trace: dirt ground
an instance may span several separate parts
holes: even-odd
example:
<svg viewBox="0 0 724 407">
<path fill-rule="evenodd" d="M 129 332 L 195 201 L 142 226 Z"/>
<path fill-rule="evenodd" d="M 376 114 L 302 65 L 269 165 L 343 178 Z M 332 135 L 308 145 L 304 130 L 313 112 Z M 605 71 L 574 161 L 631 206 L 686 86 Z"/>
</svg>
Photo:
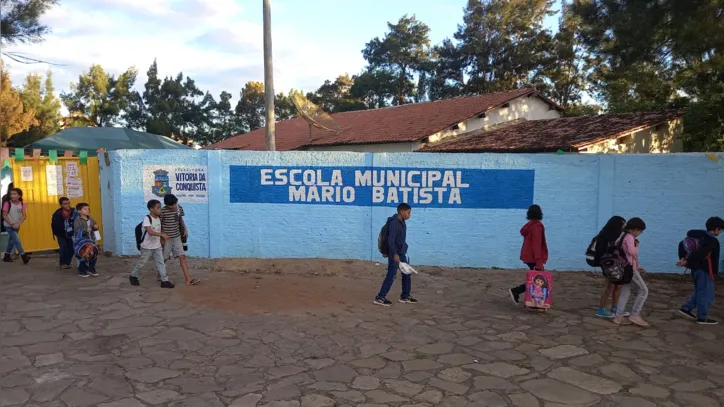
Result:
<svg viewBox="0 0 724 407">
<path fill-rule="evenodd" d="M 239 314 L 263 314 L 274 313 L 295 314 L 324 309 L 329 311 L 372 306 L 372 302 L 386 273 L 387 264 L 352 260 L 302 259 L 225 259 L 209 262 L 198 260 L 194 263 L 197 269 L 208 268 L 212 273 L 201 285 L 194 287 L 180 287 L 175 293 L 178 300 L 218 310 L 224 310 Z M 507 293 L 506 289 L 523 281 L 525 270 L 507 270 L 457 269 L 442 267 L 422 267 L 416 267 L 419 274 L 413 275 L 413 295 L 424 301 L 452 296 L 474 300 L 492 296 L 506 299 Z M 553 308 L 567 308 L 573 299 L 564 293 L 569 289 L 588 292 L 591 307 L 595 308 L 603 281 L 599 274 L 580 272 L 558 272 L 554 274 Z M 673 282 L 687 287 L 689 280 L 688 275 L 660 275 L 646 276 L 648 284 L 664 289 Z M 393 300 L 399 295 L 399 275 L 388 297 Z M 687 293 L 681 292 L 682 299 Z"/>
</svg>

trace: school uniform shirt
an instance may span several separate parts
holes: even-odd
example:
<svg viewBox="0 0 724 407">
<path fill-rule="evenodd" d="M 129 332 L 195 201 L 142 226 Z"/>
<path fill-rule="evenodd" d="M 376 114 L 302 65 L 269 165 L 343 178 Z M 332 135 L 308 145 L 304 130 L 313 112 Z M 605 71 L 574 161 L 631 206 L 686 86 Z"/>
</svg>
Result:
<svg viewBox="0 0 724 407">
<path fill-rule="evenodd" d="M 161 236 L 154 236 L 146 232 L 146 227 L 151 227 L 153 231 L 157 233 L 161 233 L 161 218 L 149 216 L 145 216 L 142 225 L 143 233 L 145 233 L 145 237 L 140 246 L 142 249 L 153 250 L 162 248 L 161 240 Z"/>
<path fill-rule="evenodd" d="M 15 204 L 10 201 L 6 201 L 2 206 L 2 212 L 7 212 L 9 220 L 13 223 L 19 223 L 22 219 L 22 211 L 26 208 L 24 202 L 19 202 Z M 3 219 L 3 223 L 6 228 L 11 228 L 12 226 L 7 222 Z"/>
</svg>

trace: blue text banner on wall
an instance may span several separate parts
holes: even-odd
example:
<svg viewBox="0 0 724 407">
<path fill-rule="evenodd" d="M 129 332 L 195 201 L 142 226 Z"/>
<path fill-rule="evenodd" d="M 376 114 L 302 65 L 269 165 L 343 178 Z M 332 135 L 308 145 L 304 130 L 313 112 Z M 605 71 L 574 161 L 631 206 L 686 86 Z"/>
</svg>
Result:
<svg viewBox="0 0 724 407">
<path fill-rule="evenodd" d="M 362 206 L 393 206 L 405 202 L 417 207 L 440 208 L 516 209 L 525 209 L 533 203 L 535 170 L 408 168 L 380 167 L 305 167 L 251 166 L 231 165 L 229 182 L 230 203 L 308 204 Z"/>
</svg>

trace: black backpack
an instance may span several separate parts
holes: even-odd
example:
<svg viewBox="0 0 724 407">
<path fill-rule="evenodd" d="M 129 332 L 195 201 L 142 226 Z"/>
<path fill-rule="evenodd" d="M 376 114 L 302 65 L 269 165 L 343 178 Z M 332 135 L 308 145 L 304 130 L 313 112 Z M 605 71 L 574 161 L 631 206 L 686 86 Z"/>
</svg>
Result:
<svg viewBox="0 0 724 407">
<path fill-rule="evenodd" d="M 588 247 L 586 251 L 586 261 L 589 266 L 594 267 L 600 267 L 600 259 L 596 259 L 596 253 L 595 251 L 597 242 L 597 238 L 594 238 Z"/>
<path fill-rule="evenodd" d="M 389 220 L 383 226 L 380 231 L 378 237 L 378 249 L 384 258 L 387 258 L 389 254 L 388 238 Z"/>
<path fill-rule="evenodd" d="M 144 229 L 143 226 L 143 222 L 140 222 L 135 228 L 135 236 L 136 240 L 137 250 L 141 251 L 141 245 L 142 243 L 145 239 L 147 233 Z M 149 219 L 149 223 L 153 223 L 152 222 L 150 215 L 145 216 Z"/>
</svg>

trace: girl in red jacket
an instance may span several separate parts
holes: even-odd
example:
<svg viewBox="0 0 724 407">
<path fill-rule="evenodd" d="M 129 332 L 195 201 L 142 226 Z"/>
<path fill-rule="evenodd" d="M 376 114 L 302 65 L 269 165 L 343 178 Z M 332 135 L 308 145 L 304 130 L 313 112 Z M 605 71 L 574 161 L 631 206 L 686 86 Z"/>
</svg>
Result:
<svg viewBox="0 0 724 407">
<path fill-rule="evenodd" d="M 545 228 L 542 222 L 543 217 L 542 208 L 538 205 L 531 205 L 527 212 L 527 217 L 528 221 L 523 227 L 520 232 L 523 237 L 523 242 L 520 259 L 528 266 L 530 270 L 538 270 L 543 271 L 548 258 L 548 252 L 545 234 Z M 519 296 L 525 293 L 526 287 L 523 283 L 522 285 L 509 289 L 511 299 L 516 305 L 519 304 Z"/>
</svg>

